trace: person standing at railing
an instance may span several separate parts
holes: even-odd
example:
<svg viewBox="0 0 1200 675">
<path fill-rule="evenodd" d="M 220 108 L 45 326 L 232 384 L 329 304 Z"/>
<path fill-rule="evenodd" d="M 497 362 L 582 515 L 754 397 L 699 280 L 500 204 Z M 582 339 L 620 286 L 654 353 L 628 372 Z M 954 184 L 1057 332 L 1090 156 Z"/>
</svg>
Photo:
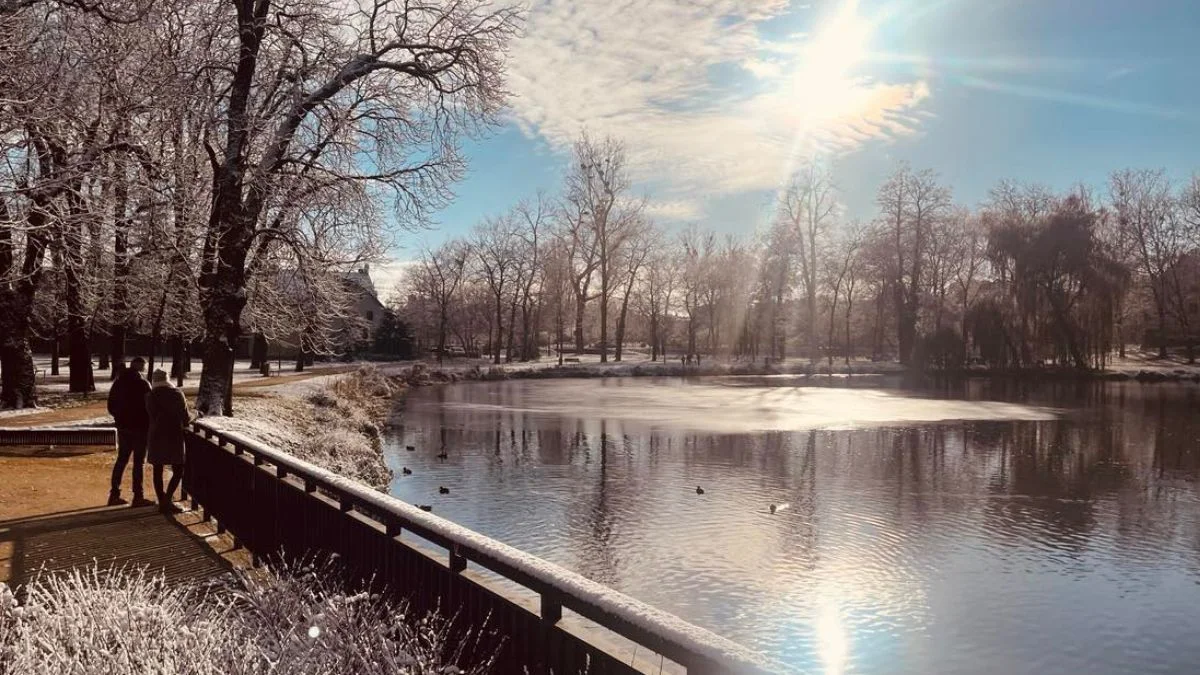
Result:
<svg viewBox="0 0 1200 675">
<path fill-rule="evenodd" d="M 149 417 L 148 460 L 153 467 L 153 482 L 160 510 L 165 513 L 178 513 L 182 511 L 174 502 L 174 494 L 183 477 L 185 458 L 184 431 L 189 421 L 189 415 L 185 398 L 182 392 L 171 384 L 165 371 L 156 369 L 152 376 L 152 389 L 145 396 L 145 408 Z M 171 478 L 165 490 L 163 484 L 163 470 L 168 464 L 171 468 Z"/>
<path fill-rule="evenodd" d="M 145 367 L 145 360 L 136 356 L 112 384 L 107 401 L 107 409 L 114 419 L 118 438 L 118 455 L 112 472 L 110 493 L 107 504 L 111 506 L 129 503 L 120 497 L 120 487 L 126 466 L 132 458 L 132 506 L 139 507 L 154 504 L 143 496 L 143 465 L 146 454 L 147 433 L 149 422 L 145 405 L 145 397 L 152 387 L 141 375 Z"/>
</svg>

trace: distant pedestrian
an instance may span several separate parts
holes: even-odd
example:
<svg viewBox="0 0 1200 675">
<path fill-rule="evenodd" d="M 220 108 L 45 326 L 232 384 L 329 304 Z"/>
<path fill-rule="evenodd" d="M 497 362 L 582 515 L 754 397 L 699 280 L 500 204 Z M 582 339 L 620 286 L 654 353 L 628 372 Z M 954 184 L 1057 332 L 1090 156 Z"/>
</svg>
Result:
<svg viewBox="0 0 1200 675">
<path fill-rule="evenodd" d="M 145 408 L 149 414 L 148 460 L 153 467 L 153 482 L 159 505 L 159 509 L 165 513 L 177 513 L 183 510 L 174 504 L 174 494 L 184 475 L 185 451 L 184 431 L 189 421 L 189 416 L 186 401 L 182 392 L 171 384 L 165 371 L 155 370 L 152 376 L 152 389 L 145 397 Z M 163 469 L 167 464 L 171 466 L 171 479 L 165 490 L 163 484 Z"/>
<path fill-rule="evenodd" d="M 146 444 L 149 421 L 145 405 L 145 396 L 150 390 L 150 384 L 141 376 L 146 362 L 140 357 L 135 357 L 127 368 L 123 369 L 111 386 L 107 401 L 107 409 L 114 419 L 117 430 L 118 452 L 111 478 L 111 486 L 108 502 L 109 507 L 129 503 L 120 497 L 120 488 L 126 466 L 132 458 L 132 507 L 148 506 L 153 503 L 143 497 L 143 466 L 146 454 Z"/>
</svg>

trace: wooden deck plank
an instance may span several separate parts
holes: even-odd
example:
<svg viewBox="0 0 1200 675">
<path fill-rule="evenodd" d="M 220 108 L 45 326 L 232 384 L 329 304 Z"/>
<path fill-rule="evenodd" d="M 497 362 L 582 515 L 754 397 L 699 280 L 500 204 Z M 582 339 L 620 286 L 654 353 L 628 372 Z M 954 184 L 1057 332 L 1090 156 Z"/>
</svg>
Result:
<svg viewBox="0 0 1200 675">
<path fill-rule="evenodd" d="M 0 567 L 0 581 L 6 581 L 19 588 L 40 573 L 56 573 L 94 566 L 105 568 L 144 568 L 153 573 L 162 573 L 170 581 L 191 581 L 211 579 L 227 574 L 232 566 L 200 537 L 190 531 L 186 525 L 151 508 L 134 509 L 118 507 L 88 510 L 64 514 L 4 521 L 0 521 L 0 549 L 6 551 L 6 565 Z"/>
</svg>

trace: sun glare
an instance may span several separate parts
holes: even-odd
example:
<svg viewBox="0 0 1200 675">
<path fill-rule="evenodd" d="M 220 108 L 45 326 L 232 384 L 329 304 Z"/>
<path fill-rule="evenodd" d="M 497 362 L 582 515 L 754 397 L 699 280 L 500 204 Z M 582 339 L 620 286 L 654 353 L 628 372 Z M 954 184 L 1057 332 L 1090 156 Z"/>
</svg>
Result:
<svg viewBox="0 0 1200 675">
<path fill-rule="evenodd" d="M 818 26 L 800 52 L 798 62 L 790 80 L 787 84 L 791 94 L 803 102 L 795 112 L 799 136 L 818 129 L 821 123 L 839 119 L 852 113 L 861 106 L 863 92 L 860 79 L 853 71 L 868 56 L 872 30 L 872 24 L 858 14 L 858 6 L 856 0 L 847 0 L 836 12 L 826 17 Z"/>
<path fill-rule="evenodd" d="M 845 77 L 851 69 L 866 58 L 871 34 L 871 24 L 857 13 L 857 1 L 848 0 L 830 17 L 819 27 L 814 37 L 804 51 L 805 68 L 821 71 L 831 77 Z"/>
<path fill-rule="evenodd" d="M 841 675 L 845 670 L 849 649 L 849 642 L 846 630 L 842 623 L 839 609 L 836 601 L 828 597 L 822 604 L 815 626 L 816 648 L 823 665 L 825 675 Z"/>
</svg>

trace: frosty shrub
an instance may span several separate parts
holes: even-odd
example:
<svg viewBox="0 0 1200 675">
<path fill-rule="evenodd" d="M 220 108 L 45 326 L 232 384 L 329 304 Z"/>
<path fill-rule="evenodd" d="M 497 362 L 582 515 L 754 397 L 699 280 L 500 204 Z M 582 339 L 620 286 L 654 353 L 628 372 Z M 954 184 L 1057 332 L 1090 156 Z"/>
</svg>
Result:
<svg viewBox="0 0 1200 675">
<path fill-rule="evenodd" d="M 140 675 L 144 673 L 184 673 L 207 674 L 253 672 L 254 655 L 246 640 L 231 632 L 230 603 L 217 601 L 203 588 L 169 586 L 162 577 L 131 570 L 102 570 L 95 567 L 62 575 L 42 577 L 25 587 L 25 598 L 19 605 L 9 596 L 0 617 L 0 672 L 4 675 L 87 675 L 104 672 L 114 675 Z"/>
<path fill-rule="evenodd" d="M 0 583 L 0 675 L 117 675 L 194 674 L 265 675 L 282 673 L 306 675 L 484 673 L 490 669 L 496 651 L 487 649 L 481 631 L 458 637 L 451 646 L 448 621 L 437 616 L 411 617 L 403 605 L 376 594 L 345 592 L 336 580 L 340 577 L 330 566 L 285 568 L 254 576 L 239 573 L 226 583 L 209 587 L 168 584 L 162 577 L 131 570 L 88 569 L 63 576 L 39 577 L 26 586 L 24 600 L 18 603 L 7 587 Z M 469 671 L 452 664 L 472 661 Z"/>
<path fill-rule="evenodd" d="M 392 478 L 392 473 L 383 462 L 379 450 L 361 433 L 343 428 L 334 427 L 324 431 L 318 431 L 302 440 L 293 452 L 299 458 L 344 476 L 354 479 L 378 489 L 386 489 Z"/>
<path fill-rule="evenodd" d="M 450 622 L 437 615 L 411 617 L 405 606 L 374 592 L 345 592 L 334 565 L 297 565 L 263 577 L 248 579 L 235 595 L 239 610 L 236 614 L 244 632 L 258 634 L 257 647 L 280 673 L 409 673 L 416 675 L 439 673 L 488 673 L 496 654 L 494 639 L 482 630 L 461 635 L 450 645 Z"/>
</svg>

